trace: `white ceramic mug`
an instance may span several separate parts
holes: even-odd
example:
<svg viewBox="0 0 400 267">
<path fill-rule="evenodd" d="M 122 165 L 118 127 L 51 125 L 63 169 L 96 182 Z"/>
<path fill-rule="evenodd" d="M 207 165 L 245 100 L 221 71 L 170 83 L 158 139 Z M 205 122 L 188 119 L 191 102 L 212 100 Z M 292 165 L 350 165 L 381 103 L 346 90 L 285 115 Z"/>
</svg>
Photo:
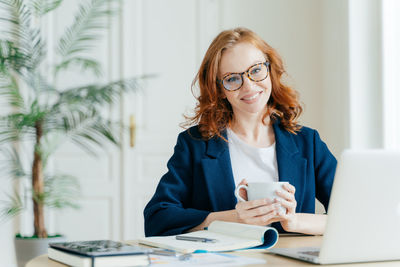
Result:
<svg viewBox="0 0 400 267">
<path fill-rule="evenodd" d="M 247 192 L 248 199 L 249 201 L 259 199 L 270 198 L 268 199 L 274 200 L 274 198 L 282 198 L 276 195 L 276 191 L 279 190 L 283 191 L 283 184 L 288 184 L 288 182 L 252 182 L 247 185 L 239 185 L 235 190 L 235 194 L 236 198 L 240 201 L 244 202 L 247 200 L 243 199 L 239 194 L 241 188 L 245 189 Z M 286 208 L 282 207 L 281 206 L 280 211 L 280 212 L 284 214 L 286 213 Z"/>
</svg>

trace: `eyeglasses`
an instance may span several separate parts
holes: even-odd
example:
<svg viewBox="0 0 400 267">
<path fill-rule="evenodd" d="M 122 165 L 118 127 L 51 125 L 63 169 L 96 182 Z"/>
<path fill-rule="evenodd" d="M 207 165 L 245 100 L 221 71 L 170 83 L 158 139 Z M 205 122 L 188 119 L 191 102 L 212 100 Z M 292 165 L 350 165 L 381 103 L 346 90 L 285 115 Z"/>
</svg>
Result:
<svg viewBox="0 0 400 267">
<path fill-rule="evenodd" d="M 251 81 L 258 82 L 265 80 L 268 76 L 270 63 L 266 61 L 266 62 L 256 64 L 251 66 L 247 71 L 240 73 L 230 73 L 226 75 L 220 81 L 218 78 L 217 82 L 221 83 L 226 90 L 230 91 L 234 91 L 240 89 L 242 86 L 244 81 L 243 79 L 243 75 L 246 74 L 247 76 Z"/>
</svg>

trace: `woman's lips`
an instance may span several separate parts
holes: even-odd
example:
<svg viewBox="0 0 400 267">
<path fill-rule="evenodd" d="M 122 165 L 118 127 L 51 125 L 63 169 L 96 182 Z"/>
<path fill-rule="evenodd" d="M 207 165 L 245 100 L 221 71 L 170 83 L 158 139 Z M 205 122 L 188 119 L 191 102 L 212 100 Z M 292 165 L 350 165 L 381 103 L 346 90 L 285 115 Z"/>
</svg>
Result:
<svg viewBox="0 0 400 267">
<path fill-rule="evenodd" d="M 245 101 L 246 102 L 255 102 L 253 101 L 258 99 L 257 98 L 261 95 L 262 91 L 252 94 L 247 95 L 241 98 L 241 100 Z"/>
</svg>

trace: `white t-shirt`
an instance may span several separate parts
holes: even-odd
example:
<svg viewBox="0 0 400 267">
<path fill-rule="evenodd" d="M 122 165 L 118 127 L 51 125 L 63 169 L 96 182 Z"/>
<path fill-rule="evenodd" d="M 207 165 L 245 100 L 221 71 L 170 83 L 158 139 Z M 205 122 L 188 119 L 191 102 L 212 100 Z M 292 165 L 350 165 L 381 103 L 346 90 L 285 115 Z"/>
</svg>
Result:
<svg viewBox="0 0 400 267">
<path fill-rule="evenodd" d="M 279 181 L 278 167 L 277 165 L 275 143 L 268 147 L 262 148 L 254 147 L 246 143 L 237 136 L 229 127 L 227 130 L 227 135 L 229 143 L 229 149 L 235 185 L 236 186 L 245 178 L 249 182 L 275 182 Z"/>
</svg>

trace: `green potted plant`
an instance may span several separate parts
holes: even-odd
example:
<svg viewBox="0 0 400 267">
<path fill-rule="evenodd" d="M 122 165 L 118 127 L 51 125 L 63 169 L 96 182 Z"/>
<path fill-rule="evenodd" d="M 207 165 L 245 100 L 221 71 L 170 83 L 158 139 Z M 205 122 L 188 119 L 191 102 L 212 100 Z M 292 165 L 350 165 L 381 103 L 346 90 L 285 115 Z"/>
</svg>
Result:
<svg viewBox="0 0 400 267">
<path fill-rule="evenodd" d="M 77 207 L 75 200 L 80 188 L 73 176 L 65 174 L 49 173 L 48 168 L 48 160 L 64 141 L 71 141 L 86 151 L 95 154 L 94 149 L 108 143 L 118 144 L 117 136 L 118 122 L 113 123 L 104 117 L 102 110 L 119 99 L 123 92 L 131 91 L 137 88 L 137 78 L 116 81 L 105 84 L 91 84 L 68 88 L 57 86 L 55 82 L 60 74 L 67 70 L 77 70 L 81 72 L 92 72 L 96 75 L 101 75 L 101 65 L 94 59 L 86 56 L 101 36 L 101 31 L 107 27 L 107 19 L 116 12 L 109 9 L 111 0 L 88 0 L 81 3 L 72 25 L 65 30 L 56 47 L 57 63 L 47 62 L 46 57 L 47 48 L 38 21 L 61 5 L 62 0 L 0 0 L 0 106 L 9 108 L 6 114 L 0 112 L 0 144 L 2 176 L 29 180 L 30 187 L 25 190 L 16 190 L 1 208 L 1 216 L 6 219 L 16 215 L 27 206 L 21 194 L 27 192 L 33 204 L 34 218 L 34 236 L 28 239 L 20 236 L 15 241 L 35 240 L 40 241 L 48 238 L 44 218 L 44 207 L 54 208 Z M 19 265 L 23 265 L 28 258 L 34 256 L 25 254 L 26 258 L 22 259 L 16 247 Z M 39 254 L 47 252 L 47 242 L 43 251 L 38 251 Z M 29 162 L 28 167 L 24 166 L 25 161 Z M 30 155 L 27 160 L 21 157 Z"/>
</svg>

